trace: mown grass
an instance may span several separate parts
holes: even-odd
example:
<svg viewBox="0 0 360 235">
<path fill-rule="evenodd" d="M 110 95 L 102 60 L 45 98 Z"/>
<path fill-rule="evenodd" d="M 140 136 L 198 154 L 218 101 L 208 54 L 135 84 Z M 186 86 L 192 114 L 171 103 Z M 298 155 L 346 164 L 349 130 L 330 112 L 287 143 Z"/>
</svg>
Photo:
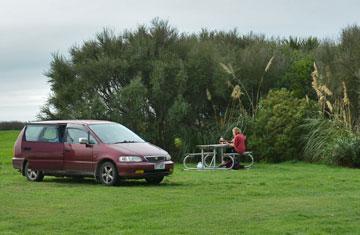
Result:
<svg viewBox="0 0 360 235">
<path fill-rule="evenodd" d="M 143 181 L 133 181 L 125 183 L 118 187 L 106 187 L 96 184 L 91 178 L 79 181 L 63 178 L 45 177 L 45 182 L 35 183 L 29 182 L 12 168 L 10 159 L 12 148 L 17 132 L 0 132 L 0 144 L 2 164 L 0 182 L 0 234 L 103 234 L 107 233 L 124 234 L 297 234 L 360 234 L 360 170 L 337 168 L 320 165 L 300 163 L 268 164 L 257 164 L 252 170 L 203 172 L 183 171 L 181 165 L 177 166 L 174 175 L 168 178 L 159 186 L 149 186 Z"/>
</svg>

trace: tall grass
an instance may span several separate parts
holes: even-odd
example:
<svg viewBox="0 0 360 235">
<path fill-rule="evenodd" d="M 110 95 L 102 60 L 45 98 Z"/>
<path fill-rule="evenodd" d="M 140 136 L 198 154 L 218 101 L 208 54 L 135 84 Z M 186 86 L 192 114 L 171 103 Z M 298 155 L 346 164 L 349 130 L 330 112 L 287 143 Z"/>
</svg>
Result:
<svg viewBox="0 0 360 235">
<path fill-rule="evenodd" d="M 339 85 L 342 94 L 336 94 L 329 89 L 324 81 L 325 79 L 319 72 L 315 62 L 314 64 L 314 70 L 311 75 L 312 77 L 312 86 L 315 91 L 317 95 L 319 105 L 321 109 L 323 115 L 327 116 L 332 119 L 334 119 L 344 124 L 346 128 L 352 129 L 354 128 L 351 116 L 351 108 L 350 110 L 351 103 L 348 94 L 346 83 L 343 80 Z"/>
<path fill-rule="evenodd" d="M 318 118 L 308 119 L 306 124 L 302 125 L 305 134 L 303 135 L 304 145 L 304 159 L 311 162 L 324 162 L 330 164 L 353 166 L 357 166 L 358 159 L 360 159 L 360 148 L 356 146 L 360 143 L 358 135 L 356 132 L 351 117 L 350 106 L 351 104 L 349 99 L 345 82 L 343 81 L 339 85 L 342 89 L 342 94 L 334 94 L 326 85 L 323 78 L 319 73 L 316 65 L 314 62 L 314 70 L 312 73 L 312 86 L 317 95 L 320 110 Z"/>
<path fill-rule="evenodd" d="M 243 100 L 239 99 L 243 95 L 245 95 L 247 100 L 250 105 L 251 109 L 248 113 L 244 108 L 242 111 L 247 114 L 253 117 L 255 117 L 258 106 L 261 96 L 261 90 L 263 83 L 264 78 L 270 69 L 273 63 L 273 59 L 276 57 L 272 56 L 267 63 L 263 71 L 262 75 L 257 83 L 258 84 L 256 90 L 257 90 L 255 99 L 254 97 L 250 95 L 250 93 L 247 88 L 242 81 L 239 76 L 237 76 L 231 64 L 225 65 L 227 64 L 221 63 L 220 64 L 220 65 L 226 73 L 230 74 L 231 75 L 233 80 L 237 83 L 237 85 L 233 85 L 230 80 L 228 82 L 229 86 L 233 87 L 232 98 L 234 99 L 238 99 L 238 100 L 241 105 L 241 107 L 244 107 Z"/>
<path fill-rule="evenodd" d="M 312 119 L 307 119 L 307 123 L 301 126 L 304 130 L 303 141 L 305 142 L 304 147 L 304 160 L 311 162 L 317 162 L 332 163 L 332 160 L 331 160 L 335 144 L 339 138 L 349 138 L 352 134 L 350 130 L 346 128 L 343 122 L 333 119 L 328 119 L 322 116 Z"/>
</svg>

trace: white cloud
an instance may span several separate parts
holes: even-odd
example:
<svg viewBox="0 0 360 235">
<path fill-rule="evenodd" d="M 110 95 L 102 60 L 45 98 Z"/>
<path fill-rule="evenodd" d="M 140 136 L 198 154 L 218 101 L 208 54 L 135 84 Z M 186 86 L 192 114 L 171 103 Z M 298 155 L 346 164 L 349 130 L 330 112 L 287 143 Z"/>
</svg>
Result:
<svg viewBox="0 0 360 235">
<path fill-rule="evenodd" d="M 30 106 L 39 106 L 45 103 L 47 99 L 48 93 L 49 93 L 47 89 L 32 89 L 30 90 L 15 90 L 1 93 L 0 96 L 1 103 L 0 104 L 0 110 L 5 107 L 25 106 L 29 105 Z"/>
</svg>

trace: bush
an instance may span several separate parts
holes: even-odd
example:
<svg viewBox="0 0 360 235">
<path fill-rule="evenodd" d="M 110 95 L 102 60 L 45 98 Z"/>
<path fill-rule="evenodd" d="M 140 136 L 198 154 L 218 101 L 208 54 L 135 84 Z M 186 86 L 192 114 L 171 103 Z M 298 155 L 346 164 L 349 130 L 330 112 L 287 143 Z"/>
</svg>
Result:
<svg viewBox="0 0 360 235">
<path fill-rule="evenodd" d="M 293 93 L 285 89 L 275 90 L 270 91 L 266 98 L 261 101 L 252 126 L 252 133 L 248 142 L 250 147 L 255 153 L 258 160 L 264 160 L 270 162 L 278 162 L 290 160 L 302 160 L 301 138 L 302 132 L 300 125 L 304 124 L 305 119 L 313 115 L 314 105 L 304 99 L 296 98 Z"/>
<path fill-rule="evenodd" d="M 360 136 L 351 135 L 346 138 L 340 138 L 336 139 L 336 143 L 333 149 L 332 155 L 331 156 L 329 160 L 329 163 L 342 166 L 355 167 L 360 167 Z"/>
<path fill-rule="evenodd" d="M 335 145 L 337 138 L 346 138 L 349 134 L 349 132 L 342 123 L 338 121 L 325 118 L 323 116 L 319 116 L 319 117 L 308 119 L 302 127 L 304 131 L 302 137 L 305 143 L 304 148 L 304 160 L 311 162 L 330 162 L 329 159 L 332 154 L 332 150 Z"/>
<path fill-rule="evenodd" d="M 304 152 L 305 160 L 312 162 L 320 162 L 328 164 L 352 167 L 360 167 L 360 137 L 346 126 L 343 122 L 333 119 L 328 119 L 323 117 L 319 117 L 307 120 L 305 125 L 303 125 L 304 133 L 303 139 L 305 140 Z"/>
</svg>

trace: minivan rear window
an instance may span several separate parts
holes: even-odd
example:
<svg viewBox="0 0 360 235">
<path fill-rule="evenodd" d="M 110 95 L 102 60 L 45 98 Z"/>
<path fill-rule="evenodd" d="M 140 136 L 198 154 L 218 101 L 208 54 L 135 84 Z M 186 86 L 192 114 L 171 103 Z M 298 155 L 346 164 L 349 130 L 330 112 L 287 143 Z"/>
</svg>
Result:
<svg viewBox="0 0 360 235">
<path fill-rule="evenodd" d="M 28 125 L 25 132 L 25 139 L 26 141 L 37 142 L 41 142 L 56 143 L 60 142 L 59 134 L 59 130 L 57 126 L 45 125 Z"/>
<path fill-rule="evenodd" d="M 25 136 L 25 140 L 28 141 L 39 141 L 40 134 L 42 131 L 44 127 L 45 126 L 35 125 L 28 125 L 26 128 Z"/>
</svg>

